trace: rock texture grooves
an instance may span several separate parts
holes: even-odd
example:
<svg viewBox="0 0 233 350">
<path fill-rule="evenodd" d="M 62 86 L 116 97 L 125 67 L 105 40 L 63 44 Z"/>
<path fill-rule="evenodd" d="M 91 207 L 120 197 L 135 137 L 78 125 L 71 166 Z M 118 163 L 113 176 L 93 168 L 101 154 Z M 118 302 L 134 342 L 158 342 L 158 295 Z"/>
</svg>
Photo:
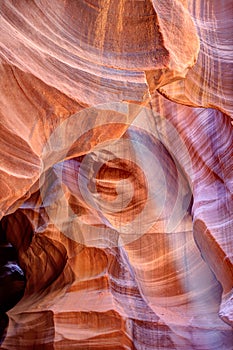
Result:
<svg viewBox="0 0 233 350">
<path fill-rule="evenodd" d="M 218 1 L 154 0 L 43 0 L 25 1 L 1 0 L 0 5 L 0 77 L 0 215 L 1 221 L 0 246 L 0 350 L 54 349 L 171 350 L 233 350 L 233 345 L 233 123 L 233 92 L 233 4 L 231 0 Z"/>
</svg>

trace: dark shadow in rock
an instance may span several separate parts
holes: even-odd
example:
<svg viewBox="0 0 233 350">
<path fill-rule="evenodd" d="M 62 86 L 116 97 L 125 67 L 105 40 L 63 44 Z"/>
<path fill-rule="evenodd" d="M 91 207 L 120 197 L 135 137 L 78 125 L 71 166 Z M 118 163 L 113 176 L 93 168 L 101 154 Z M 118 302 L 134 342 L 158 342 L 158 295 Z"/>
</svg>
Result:
<svg viewBox="0 0 233 350">
<path fill-rule="evenodd" d="M 7 314 L 3 313 L 0 313 L 0 346 L 5 338 L 8 325 L 9 321 Z"/>
<path fill-rule="evenodd" d="M 26 283 L 24 273 L 18 264 L 17 257 L 17 252 L 15 248 L 7 241 L 5 232 L 2 227 L 2 223 L 0 221 L 0 315 L 2 315 L 14 306 L 22 297 L 24 293 Z"/>
</svg>

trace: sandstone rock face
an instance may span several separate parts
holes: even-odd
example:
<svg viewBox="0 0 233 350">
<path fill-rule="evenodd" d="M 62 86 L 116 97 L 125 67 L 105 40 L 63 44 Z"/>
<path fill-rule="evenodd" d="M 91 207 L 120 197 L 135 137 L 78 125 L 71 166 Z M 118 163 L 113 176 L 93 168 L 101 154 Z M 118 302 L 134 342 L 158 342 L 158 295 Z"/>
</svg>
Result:
<svg viewBox="0 0 233 350">
<path fill-rule="evenodd" d="M 229 0 L 220 1 L 152 0 L 134 0 L 22 1 L 2 0 L 1 4 L 0 103 L 0 219 L 0 348 L 5 350 L 32 349 L 115 349 L 233 350 L 233 201 L 233 197 L 232 54 L 233 49 L 232 28 L 233 3 Z"/>
</svg>

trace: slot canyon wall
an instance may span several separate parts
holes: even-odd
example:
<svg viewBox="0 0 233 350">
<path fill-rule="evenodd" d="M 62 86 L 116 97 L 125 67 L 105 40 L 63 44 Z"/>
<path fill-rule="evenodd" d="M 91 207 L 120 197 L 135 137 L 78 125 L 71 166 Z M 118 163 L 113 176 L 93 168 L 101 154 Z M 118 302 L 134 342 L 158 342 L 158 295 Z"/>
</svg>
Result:
<svg viewBox="0 0 233 350">
<path fill-rule="evenodd" d="M 0 126 L 0 350 L 54 349 L 171 350 L 233 350 L 233 344 L 233 114 L 233 2 L 229 0 L 30 0 L 1 0 L 1 49 L 0 54 L 1 84 Z"/>
</svg>

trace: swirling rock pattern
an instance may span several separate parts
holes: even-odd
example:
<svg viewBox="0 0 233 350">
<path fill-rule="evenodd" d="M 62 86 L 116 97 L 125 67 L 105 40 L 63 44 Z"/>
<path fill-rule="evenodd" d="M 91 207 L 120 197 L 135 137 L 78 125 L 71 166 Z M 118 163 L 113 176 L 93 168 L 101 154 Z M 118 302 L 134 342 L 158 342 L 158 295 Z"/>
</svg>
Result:
<svg viewBox="0 0 233 350">
<path fill-rule="evenodd" d="M 233 190 L 232 69 L 232 0 L 219 1 L 153 0 L 135 0 L 23 1 L 3 0 L 1 4 L 1 41 L 0 64 L 1 73 L 0 136 L 0 212 L 1 216 L 0 259 L 0 323 L 1 349 L 130 349 L 145 350 L 166 349 L 233 350 L 233 242 L 232 238 L 233 218 L 232 194 Z"/>
</svg>

